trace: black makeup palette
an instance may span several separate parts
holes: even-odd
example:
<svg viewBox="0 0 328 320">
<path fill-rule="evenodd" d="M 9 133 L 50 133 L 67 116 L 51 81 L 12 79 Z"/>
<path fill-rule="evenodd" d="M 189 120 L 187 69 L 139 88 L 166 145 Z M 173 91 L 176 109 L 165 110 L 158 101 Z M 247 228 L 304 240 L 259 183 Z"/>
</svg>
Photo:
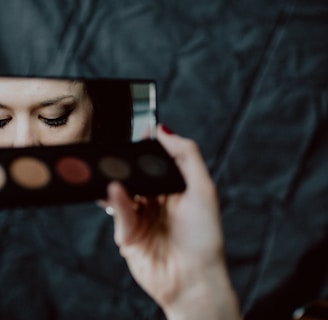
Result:
<svg viewBox="0 0 328 320">
<path fill-rule="evenodd" d="M 174 161 L 167 153 L 157 140 L 149 139 L 133 143 L 106 146 L 90 144 L 79 144 L 42 147 L 42 153 L 39 147 L 13 148 L 2 148 L 0 160 L 0 204 L 2 208 L 61 204 L 96 200 L 106 197 L 106 188 L 109 182 L 118 181 L 122 183 L 131 195 L 154 196 L 160 194 L 182 192 L 185 188 L 185 183 Z"/>
</svg>

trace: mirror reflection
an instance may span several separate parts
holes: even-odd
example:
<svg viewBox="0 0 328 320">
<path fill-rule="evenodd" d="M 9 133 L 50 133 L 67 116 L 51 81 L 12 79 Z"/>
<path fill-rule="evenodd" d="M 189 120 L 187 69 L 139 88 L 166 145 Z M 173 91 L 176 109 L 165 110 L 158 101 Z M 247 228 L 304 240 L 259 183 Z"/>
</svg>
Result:
<svg viewBox="0 0 328 320">
<path fill-rule="evenodd" d="M 54 145 L 89 142 L 98 144 L 121 143 L 140 140 L 147 135 L 154 138 L 156 122 L 156 87 L 153 81 L 107 79 L 68 79 L 46 78 L 8 77 L 0 77 L 0 147 L 18 147 Z"/>
</svg>

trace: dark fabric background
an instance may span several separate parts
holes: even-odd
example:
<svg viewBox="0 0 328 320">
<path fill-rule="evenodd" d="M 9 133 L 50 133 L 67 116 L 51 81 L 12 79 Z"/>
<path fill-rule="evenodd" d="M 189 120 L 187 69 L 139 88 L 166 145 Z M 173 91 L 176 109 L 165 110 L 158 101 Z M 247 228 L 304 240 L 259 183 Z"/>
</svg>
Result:
<svg viewBox="0 0 328 320">
<path fill-rule="evenodd" d="M 178 0 L 102 0 L 60 0 L 52 1 L 0 0 L 0 73 L 15 75 L 113 77 L 153 78 L 158 82 L 159 119 L 178 133 L 197 141 L 218 188 L 221 200 L 227 259 L 232 281 L 247 319 L 289 319 L 292 310 L 303 303 L 328 295 L 327 265 L 328 173 L 328 5 L 326 0 L 299 1 L 243 0 L 236 1 L 210 0 L 194 1 Z M 112 220 L 93 204 L 46 209 L 2 211 L 0 215 L 0 319 L 162 319 L 160 310 L 134 283 L 112 240 Z"/>
</svg>

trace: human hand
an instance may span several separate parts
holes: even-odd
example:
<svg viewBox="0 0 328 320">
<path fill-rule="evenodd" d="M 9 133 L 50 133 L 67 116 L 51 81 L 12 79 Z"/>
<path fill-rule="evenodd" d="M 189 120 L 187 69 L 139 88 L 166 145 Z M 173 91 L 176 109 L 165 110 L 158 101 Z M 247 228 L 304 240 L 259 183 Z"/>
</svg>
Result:
<svg viewBox="0 0 328 320">
<path fill-rule="evenodd" d="M 114 208 L 115 240 L 120 249 L 120 253 L 126 260 L 131 272 L 136 280 L 153 298 L 163 309 L 170 319 L 198 319 L 202 317 L 208 319 L 240 319 L 235 296 L 229 281 L 224 261 L 223 240 L 219 216 L 219 209 L 216 190 L 195 143 L 190 140 L 168 133 L 160 125 L 157 130 L 157 138 L 167 151 L 175 160 L 185 180 L 187 187 L 184 193 L 153 198 L 137 197 L 131 199 L 122 185 L 115 183 L 110 184 L 108 188 L 108 199 L 101 204 L 105 207 L 110 206 Z"/>
</svg>

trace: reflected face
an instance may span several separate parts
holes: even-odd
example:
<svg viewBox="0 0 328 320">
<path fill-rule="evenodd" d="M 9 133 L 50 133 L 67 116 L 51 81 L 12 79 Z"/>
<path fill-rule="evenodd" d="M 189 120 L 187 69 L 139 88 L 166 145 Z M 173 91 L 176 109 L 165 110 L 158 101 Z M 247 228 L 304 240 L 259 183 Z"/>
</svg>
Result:
<svg viewBox="0 0 328 320">
<path fill-rule="evenodd" d="M 92 125 L 93 107 L 84 87 L 83 82 L 77 81 L 49 79 L 0 78 L 0 147 L 19 147 L 63 144 L 84 142 L 91 141 Z"/>
</svg>

